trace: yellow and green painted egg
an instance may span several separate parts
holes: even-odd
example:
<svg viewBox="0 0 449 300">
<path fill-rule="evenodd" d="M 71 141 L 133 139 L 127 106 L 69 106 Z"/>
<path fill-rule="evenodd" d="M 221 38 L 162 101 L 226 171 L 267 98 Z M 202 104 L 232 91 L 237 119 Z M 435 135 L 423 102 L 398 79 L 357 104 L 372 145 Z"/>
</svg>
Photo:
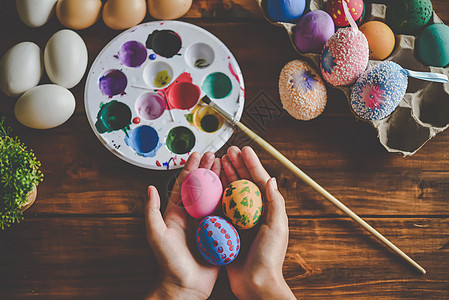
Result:
<svg viewBox="0 0 449 300">
<path fill-rule="evenodd" d="M 260 190 L 254 183 L 248 180 L 243 179 L 232 182 L 228 185 L 223 194 L 222 203 L 222 208 L 225 215 L 231 222 L 235 226 L 241 229 L 250 229 L 258 223 L 263 212 L 263 203 Z"/>
</svg>

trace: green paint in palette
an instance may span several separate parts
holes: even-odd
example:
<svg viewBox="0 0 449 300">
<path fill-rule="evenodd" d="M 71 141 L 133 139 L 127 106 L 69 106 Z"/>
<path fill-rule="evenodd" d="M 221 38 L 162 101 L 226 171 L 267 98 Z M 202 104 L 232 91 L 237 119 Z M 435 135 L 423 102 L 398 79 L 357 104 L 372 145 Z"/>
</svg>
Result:
<svg viewBox="0 0 449 300">
<path fill-rule="evenodd" d="M 232 89 L 232 85 L 231 81 L 229 77 L 223 73 L 219 72 L 214 73 L 210 74 L 204 79 L 202 86 L 203 91 L 211 98 L 219 99 L 223 98 L 227 96 L 231 93 Z"/>
<path fill-rule="evenodd" d="M 195 137 L 192 131 L 185 127 L 179 126 L 171 129 L 167 136 L 166 141 L 167 146 L 170 151 L 176 154 L 185 154 L 191 151 L 195 144 Z"/>
<path fill-rule="evenodd" d="M 95 124 L 96 130 L 100 133 L 110 132 L 118 130 L 123 130 L 127 136 L 128 129 L 131 123 L 132 113 L 129 107 L 125 104 L 116 100 L 113 100 L 107 103 L 101 103 L 100 110 L 97 115 L 97 121 Z"/>
</svg>

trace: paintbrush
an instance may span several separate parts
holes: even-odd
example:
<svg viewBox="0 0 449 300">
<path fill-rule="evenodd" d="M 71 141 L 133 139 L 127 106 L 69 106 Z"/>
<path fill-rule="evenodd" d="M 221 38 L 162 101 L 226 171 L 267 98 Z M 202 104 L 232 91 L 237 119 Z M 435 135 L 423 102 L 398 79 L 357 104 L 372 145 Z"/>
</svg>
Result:
<svg viewBox="0 0 449 300">
<path fill-rule="evenodd" d="M 233 125 L 235 125 L 271 155 L 291 171 L 299 178 L 309 185 L 347 215 L 373 235 L 382 243 L 416 269 L 423 274 L 426 274 L 426 270 L 413 260 L 406 254 L 382 235 L 375 229 L 327 191 L 306 174 L 271 145 L 231 115 L 225 111 L 215 103 L 206 95 L 201 100 L 225 118 L 229 122 Z"/>
</svg>

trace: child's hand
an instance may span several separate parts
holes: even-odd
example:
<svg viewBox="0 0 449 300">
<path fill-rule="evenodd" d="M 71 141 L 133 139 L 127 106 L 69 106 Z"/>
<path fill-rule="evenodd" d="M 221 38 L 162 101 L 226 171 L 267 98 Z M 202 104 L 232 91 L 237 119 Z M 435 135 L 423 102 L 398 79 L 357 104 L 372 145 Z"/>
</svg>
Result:
<svg viewBox="0 0 449 300">
<path fill-rule="evenodd" d="M 283 278 L 282 268 L 288 244 L 288 221 L 285 209 L 285 200 L 278 190 L 275 178 L 270 177 L 251 147 L 246 147 L 241 151 L 238 147 L 233 146 L 228 149 L 228 154 L 222 157 L 223 172 L 222 179 L 225 184 L 242 178 L 250 180 L 257 184 L 265 196 L 264 206 L 265 214 L 257 234 L 246 256 L 242 252 L 235 261 L 226 267 L 232 291 L 240 299 L 296 299 Z"/>
<path fill-rule="evenodd" d="M 163 218 L 160 211 L 160 198 L 157 190 L 153 185 L 148 188 L 149 199 L 145 209 L 145 219 L 148 242 L 159 263 L 162 274 L 160 286 L 150 295 L 150 299 L 207 299 L 211 293 L 218 275 L 219 267 L 208 264 L 200 257 L 198 258 L 191 253 L 198 253 L 193 238 L 194 224 L 190 224 L 194 219 L 188 216 L 181 203 L 180 189 L 184 177 L 190 172 L 198 168 L 209 168 L 219 176 L 221 167 L 220 160 L 215 158 L 214 154 L 208 152 L 201 158 L 200 153 L 192 153 L 175 183 Z"/>
</svg>

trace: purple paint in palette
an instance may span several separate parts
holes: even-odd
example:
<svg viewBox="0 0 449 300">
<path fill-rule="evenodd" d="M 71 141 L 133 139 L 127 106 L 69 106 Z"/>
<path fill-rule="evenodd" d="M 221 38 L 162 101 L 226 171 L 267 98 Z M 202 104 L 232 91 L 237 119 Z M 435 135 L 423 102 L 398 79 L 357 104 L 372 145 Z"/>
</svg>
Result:
<svg viewBox="0 0 449 300">
<path fill-rule="evenodd" d="M 145 46 L 141 43 L 136 41 L 128 41 L 121 46 L 116 56 L 115 57 L 119 59 L 120 63 L 126 66 L 131 67 L 139 67 L 144 63 L 147 58 L 147 50 Z"/>
<path fill-rule="evenodd" d="M 125 74 L 119 70 L 108 70 L 99 80 L 99 88 L 102 94 L 109 96 L 110 98 L 115 95 L 119 95 L 124 94 L 125 89 L 127 86 L 127 78 Z"/>
</svg>

